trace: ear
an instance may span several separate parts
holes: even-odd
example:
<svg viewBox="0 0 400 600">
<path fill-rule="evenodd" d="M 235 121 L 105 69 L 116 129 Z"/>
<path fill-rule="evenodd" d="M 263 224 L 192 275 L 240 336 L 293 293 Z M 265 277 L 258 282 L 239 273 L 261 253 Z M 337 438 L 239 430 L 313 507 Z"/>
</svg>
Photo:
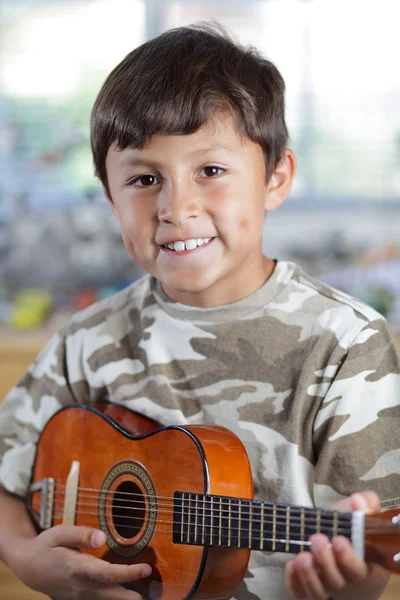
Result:
<svg viewBox="0 0 400 600">
<path fill-rule="evenodd" d="M 281 206 L 288 196 L 291 189 L 296 170 L 297 163 L 296 158 L 292 150 L 286 148 L 282 157 L 272 174 L 266 186 L 265 205 L 265 211 L 272 211 Z"/>
</svg>

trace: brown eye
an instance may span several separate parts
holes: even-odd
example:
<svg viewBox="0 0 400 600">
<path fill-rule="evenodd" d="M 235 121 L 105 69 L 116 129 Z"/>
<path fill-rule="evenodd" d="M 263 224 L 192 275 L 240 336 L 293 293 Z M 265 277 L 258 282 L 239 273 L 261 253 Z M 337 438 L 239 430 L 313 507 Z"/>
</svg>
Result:
<svg viewBox="0 0 400 600">
<path fill-rule="evenodd" d="M 159 180 L 154 175 L 148 174 L 144 174 L 146 175 L 141 175 L 133 179 L 130 183 L 130 185 L 133 185 L 139 187 L 150 187 L 158 184 Z"/>
<path fill-rule="evenodd" d="M 221 174 L 221 173 L 225 171 L 221 168 L 216 166 L 207 166 L 202 169 L 202 172 L 204 172 L 206 178 L 211 178 Z"/>
</svg>

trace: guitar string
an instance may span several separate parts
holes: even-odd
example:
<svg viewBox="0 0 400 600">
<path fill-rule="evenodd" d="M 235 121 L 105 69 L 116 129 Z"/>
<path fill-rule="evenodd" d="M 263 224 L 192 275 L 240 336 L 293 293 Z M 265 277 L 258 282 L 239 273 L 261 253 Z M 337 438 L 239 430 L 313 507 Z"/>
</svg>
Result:
<svg viewBox="0 0 400 600">
<path fill-rule="evenodd" d="M 268 538 L 265 537 L 261 538 L 252 536 L 251 542 L 264 542 L 269 541 L 278 543 L 278 542 L 287 544 L 288 543 L 302 545 L 312 545 L 308 540 L 303 541 L 290 538 L 286 539 Z M 197 526 L 201 529 L 198 536 L 190 531 L 189 535 L 193 535 L 200 538 L 202 537 L 202 533 L 201 528 L 210 530 L 209 533 L 204 532 L 204 536 L 209 536 L 213 535 L 215 537 L 219 536 L 219 528 L 214 525 L 201 524 Z M 127 525 L 123 523 L 114 523 L 114 526 L 119 526 L 124 528 L 124 530 L 131 529 L 138 531 L 138 528 L 133 525 Z M 181 529 L 182 522 L 174 522 L 157 519 L 157 524 L 161 523 L 169 525 L 178 525 Z M 165 529 L 158 527 L 157 529 L 157 533 L 165 533 L 172 534 L 171 529 Z M 92 525 L 97 527 L 99 526 L 98 521 L 92 521 L 86 520 L 83 525 Z M 183 536 L 187 535 L 187 530 L 188 526 L 193 526 L 193 523 L 184 523 L 185 532 L 183 532 Z M 63 520 L 63 515 L 53 515 L 53 518 L 59 520 Z M 231 527 L 229 531 L 238 532 L 240 528 L 233 528 Z M 97 513 L 86 513 L 84 514 L 97 515 Z M 246 532 L 242 527 L 239 531 Z M 175 533 L 179 535 L 180 531 Z M 210 533 L 212 529 L 214 533 Z M 290 535 L 294 535 L 292 531 Z M 384 534 L 388 532 L 380 532 Z M 223 535 L 226 537 L 226 533 Z"/>
<path fill-rule="evenodd" d="M 219 536 L 219 532 L 218 528 L 212 525 L 203 524 L 198 526 L 211 531 L 203 534 L 210 537 L 211 533 L 215 537 Z M 280 541 L 285 543 L 290 542 L 300 544 L 311 544 L 311 542 L 291 539 L 285 539 L 287 538 L 281 540 L 275 539 L 276 542 Z M 165 521 L 161 519 L 157 519 L 157 523 L 163 523 L 167 525 L 177 525 L 181 526 L 181 522 Z M 118 523 L 117 526 L 123 527 L 125 529 L 133 529 L 138 530 L 138 528 L 133 525 L 126 525 L 122 523 Z M 252 541 L 274 541 L 274 538 L 262 538 L 252 537 Z M 231 532 L 244 532 L 244 528 L 233 527 L 229 528 Z M 171 533 L 171 529 L 167 529 L 157 528 L 157 532 L 166 533 Z M 95 521 L 85 521 L 85 526 L 89 523 L 94 525 L 99 524 Z M 63 515 L 53 515 L 53 519 L 63 519 Z M 189 523 L 184 523 L 185 530 L 183 533 L 187 535 L 187 528 Z M 84 514 L 96 515 L 96 513 L 86 513 Z M 195 537 L 202 537 L 200 534 Z M 136 519 L 141 517 L 132 517 Z M 116 525 L 115 521 L 113 525 Z M 189 524 L 193 525 L 193 523 Z"/>
<path fill-rule="evenodd" d="M 290 507 L 290 521 L 300 521 L 304 520 L 305 524 L 314 522 L 318 518 L 317 509 L 311 508 L 310 509 L 304 508 L 304 511 L 310 510 L 316 512 L 312 515 L 305 514 L 303 519 L 301 515 L 301 508 L 296 508 Z M 202 499 L 197 500 L 185 498 L 184 502 L 190 502 L 190 506 L 186 505 L 180 507 L 189 511 L 196 508 L 196 504 L 201 509 L 206 509 L 220 512 L 218 504 L 211 507 L 211 501 L 207 497 L 203 503 Z M 332 511 L 332 514 L 320 513 L 320 519 L 321 524 L 330 523 L 336 513 L 339 520 L 346 524 L 351 522 L 351 512 Z M 126 506 L 130 509 L 142 510 L 137 505 L 139 504 L 147 506 L 146 500 L 128 500 L 116 498 L 124 502 L 124 506 L 130 503 L 134 506 Z M 374 527 L 373 520 L 378 525 L 383 525 L 392 528 L 394 524 L 383 521 L 378 517 L 371 517 L 367 516 L 367 525 Z M 277 513 L 277 517 L 281 517 L 286 523 L 287 515 L 287 507 L 276 507 L 275 512 Z M 158 508 L 159 506 L 178 509 L 178 507 L 173 505 L 174 500 L 170 498 L 170 503 L 157 503 Z M 253 511 L 255 507 L 261 510 L 261 505 L 242 504 L 240 508 L 244 509 L 252 507 Z M 93 504 L 80 502 L 75 503 L 82 506 L 97 506 L 98 503 Z M 274 512 L 274 506 L 264 506 L 264 511 Z M 105 506 L 113 506 L 112 498 L 107 498 Z M 222 508 L 221 514 L 229 514 L 229 508 Z M 239 504 L 231 504 L 231 512 L 238 508 Z M 147 498 L 169 498 L 165 496 L 147 496 Z M 182 503 L 183 499 L 179 498 L 174 501 Z M 97 497 L 85 496 L 89 499 L 97 499 Z M 142 498 L 143 494 L 134 494 Z M 64 502 L 61 498 L 55 502 Z M 298 512 L 298 516 L 295 515 L 294 512 Z M 108 503 L 107 500 L 112 500 Z"/>
<path fill-rule="evenodd" d="M 311 511 L 316 514 L 310 515 L 306 518 L 317 518 L 317 512 L 320 511 L 320 518 L 332 518 L 334 513 L 337 512 L 340 518 L 351 518 L 351 512 L 345 511 L 337 511 L 326 509 L 317 509 L 313 507 L 298 507 L 287 505 L 281 505 L 255 500 L 236 498 L 232 497 L 233 502 L 231 508 L 240 506 L 234 502 L 237 501 L 250 504 L 241 504 L 242 508 L 251 505 L 253 508 L 264 507 L 264 511 L 266 510 L 287 511 L 287 506 L 292 511 Z M 119 492 L 111 490 L 105 492 L 93 489 L 93 495 L 79 493 L 79 497 L 94 500 L 102 499 L 107 496 L 106 500 L 115 500 L 115 496 L 121 495 L 125 505 L 129 503 L 135 504 L 140 503 L 147 503 L 141 499 L 144 495 L 140 493 Z M 146 495 L 146 498 L 158 500 L 163 499 L 168 500 L 167 504 L 158 502 L 158 506 L 173 506 L 173 502 L 194 502 L 203 505 L 203 498 L 205 499 L 205 503 L 211 503 L 211 498 L 218 499 L 218 496 L 207 496 L 205 495 L 201 498 L 177 498 L 169 496 L 153 495 Z M 134 496 L 139 500 L 127 500 L 125 496 Z M 77 488 L 78 491 L 85 490 L 90 490 L 90 488 Z M 57 489 L 67 487 L 57 484 Z M 223 508 L 222 512 L 229 512 L 229 509 Z M 229 497 L 222 497 L 222 500 L 229 500 Z M 120 499 L 116 498 L 117 502 Z"/>
<path fill-rule="evenodd" d="M 348 532 L 351 527 L 351 522 L 346 521 L 338 523 L 336 528 L 331 525 L 330 526 L 324 525 L 321 520 L 320 525 L 324 530 L 322 533 L 327 532 L 332 532 L 336 531 L 336 534 L 339 535 L 343 532 Z M 281 525 L 287 527 L 287 516 L 281 515 L 282 519 L 281 520 L 277 514 L 275 519 L 264 519 L 264 520 L 252 518 L 250 523 L 255 524 L 262 523 L 266 526 L 273 524 L 277 526 Z M 389 528 L 391 533 L 398 535 L 397 531 L 392 524 L 385 522 L 381 523 L 378 525 L 369 526 L 364 527 L 366 532 L 381 532 Z M 143 520 L 143 517 L 139 516 L 131 516 L 120 514 L 114 515 L 125 520 L 130 519 L 138 520 L 139 519 Z M 86 511 L 77 509 L 76 514 L 79 515 L 98 515 L 97 512 Z M 194 517 L 196 513 L 188 511 L 180 511 L 181 516 Z M 219 518 L 219 509 L 218 513 L 213 515 L 203 512 L 204 518 Z M 315 522 L 306 522 L 305 518 L 302 523 L 306 527 L 308 526 L 313 527 L 318 524 Z M 157 514 L 167 514 L 174 515 L 174 511 L 165 511 L 157 510 Z M 293 523 L 294 519 L 291 519 L 290 527 L 301 525 L 301 520 L 295 524 Z M 143 512 L 145 508 L 131 507 L 130 510 L 139 510 Z M 231 514 L 231 519 L 238 519 L 240 516 Z M 182 523 L 175 521 L 163 521 L 173 524 Z M 247 516 L 242 513 L 241 518 L 245 519 Z M 205 507 L 205 511 L 213 509 Z M 62 502 L 56 500 L 55 504 Z M 96 505 L 87 505 L 90 506 L 98 506 Z"/>
<path fill-rule="evenodd" d="M 239 500 L 243 502 L 249 502 L 254 503 L 253 506 L 257 506 L 263 504 L 265 509 L 276 507 L 279 510 L 286 510 L 286 506 L 290 506 L 291 510 L 299 510 L 303 509 L 307 511 L 315 511 L 319 510 L 323 517 L 323 513 L 334 512 L 329 509 L 317 509 L 314 507 L 301 507 L 269 502 L 256 499 L 248 499 L 231 497 L 232 500 Z M 91 488 L 77 487 L 78 492 L 87 491 L 92 494 L 88 495 L 80 493 L 80 497 L 97 498 L 100 496 L 107 496 L 107 495 L 115 497 L 116 495 L 142 497 L 144 494 L 129 492 L 119 492 L 116 490 L 106 490 Z M 147 495 L 147 497 L 151 497 L 157 499 L 165 499 L 169 501 L 173 501 L 177 499 L 172 496 L 167 496 L 157 495 L 151 496 Z M 65 485 L 56 483 L 56 490 L 66 489 Z M 400 496 L 397 498 L 391 498 L 384 501 L 382 503 L 390 502 L 399 499 L 400 501 Z M 351 515 L 351 511 L 339 511 L 335 511 L 344 514 Z M 222 500 L 229 500 L 229 497 L 221 496 Z M 218 496 L 208 495 L 208 497 L 218 498 Z M 191 492 L 183 492 L 186 494 L 193 493 Z M 399 508 L 399 516 L 400 514 L 400 505 Z M 201 495 L 207 496 L 205 493 Z M 185 500 L 189 500 L 186 497 Z M 393 508 L 397 508 L 395 505 Z"/>
<path fill-rule="evenodd" d="M 234 509 L 238 509 L 238 505 L 233 505 L 231 508 L 231 512 L 228 510 L 220 510 L 218 506 L 211 507 L 209 503 L 204 506 L 203 502 L 199 502 L 196 507 L 203 511 L 213 511 L 213 517 L 219 517 L 220 512 L 224 516 L 229 516 L 231 513 L 231 517 L 235 518 Z M 176 511 L 177 507 L 173 510 L 158 510 L 159 507 L 174 508 L 173 504 L 157 503 L 157 511 L 164 514 L 172 514 Z M 126 507 L 127 510 L 143 510 L 147 507 L 147 503 L 145 501 L 139 502 L 133 502 L 144 506 L 132 506 Z M 284 514 L 276 514 L 275 522 L 279 523 L 287 523 L 287 510 Z M 195 506 L 178 507 L 184 509 L 179 512 L 184 515 L 188 514 L 196 508 Z M 78 501 L 75 506 L 93 507 L 97 507 L 99 503 L 83 503 Z M 305 515 L 303 520 L 305 525 L 310 524 L 315 524 L 317 518 L 316 514 L 314 519 L 308 519 Z M 273 518 L 271 521 L 252 518 L 252 523 L 266 523 L 275 521 Z M 301 524 L 302 518 L 291 514 L 290 518 L 291 522 L 297 521 Z M 338 521 L 341 520 L 343 525 L 351 525 L 351 521 L 345 520 L 338 514 Z M 328 520 L 323 518 L 319 519 L 322 526 L 326 523 L 331 524 L 333 517 Z M 63 504 L 64 500 L 55 498 L 55 504 Z M 105 507 L 113 507 L 113 502 L 105 503 Z M 126 506 L 114 505 L 117 508 L 124 508 Z M 241 506 L 242 509 L 251 508 L 248 506 Z M 84 510 L 80 512 L 83 514 Z"/>
</svg>

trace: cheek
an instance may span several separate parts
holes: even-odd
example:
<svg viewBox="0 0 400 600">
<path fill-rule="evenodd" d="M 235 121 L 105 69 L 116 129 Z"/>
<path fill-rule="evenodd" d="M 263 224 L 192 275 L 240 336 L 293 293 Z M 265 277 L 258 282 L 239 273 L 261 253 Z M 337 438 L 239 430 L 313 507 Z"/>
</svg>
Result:
<svg viewBox="0 0 400 600">
<path fill-rule="evenodd" d="M 244 217 L 240 219 L 239 223 L 239 227 L 240 231 L 245 231 L 249 229 L 250 228 L 250 224 L 249 220 L 245 217 Z"/>
<path fill-rule="evenodd" d="M 133 242 L 135 239 L 148 234 L 148 230 L 152 223 L 152 219 L 150 214 L 145 205 L 136 205 L 132 203 L 127 205 L 120 211 L 119 216 L 120 227 L 122 232 L 125 237 L 131 237 Z"/>
</svg>

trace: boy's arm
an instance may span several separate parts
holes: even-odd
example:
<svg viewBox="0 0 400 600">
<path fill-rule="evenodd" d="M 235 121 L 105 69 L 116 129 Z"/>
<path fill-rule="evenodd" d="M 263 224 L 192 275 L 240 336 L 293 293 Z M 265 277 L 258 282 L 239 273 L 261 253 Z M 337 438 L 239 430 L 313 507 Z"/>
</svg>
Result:
<svg viewBox="0 0 400 600">
<path fill-rule="evenodd" d="M 380 507 L 379 497 L 387 508 L 398 502 L 397 476 L 398 448 L 397 422 L 400 415 L 400 358 L 383 318 L 367 323 L 350 344 L 345 359 L 338 367 L 328 363 L 324 375 L 326 382 L 318 388 L 321 404 L 314 422 L 313 444 L 317 458 L 314 475 L 314 500 L 316 506 L 338 508 L 342 510 L 363 510 L 378 511 Z M 331 546 L 325 536 L 317 535 L 312 538 L 312 552 L 303 553 L 290 562 L 286 574 L 287 584 L 296 598 L 310 597 L 314 600 L 324 600 L 332 596 L 336 600 L 352 600 L 356 598 L 375 600 L 381 597 L 390 575 L 376 565 L 368 566 L 355 555 L 348 540 L 340 536 L 333 539 Z M 375 492 L 363 492 L 366 488 Z M 345 499 L 337 503 L 338 497 Z"/>
<path fill-rule="evenodd" d="M 6 492 L 0 485 L 0 530 L 2 534 L 0 537 L 0 558 L 5 564 L 11 568 L 12 556 L 18 541 L 34 538 L 37 534 L 27 511 L 23 500 Z"/>
<path fill-rule="evenodd" d="M 367 600 L 378 600 L 382 595 L 390 577 L 389 573 L 381 567 L 374 564 L 369 566 L 356 555 L 350 543 L 346 538 L 339 536 L 333 539 L 331 544 L 326 536 L 319 533 L 311 537 L 311 552 L 303 552 L 286 565 L 286 583 L 293 596 L 298 599 L 311 598 L 315 600 L 326 600 L 330 598 L 337 600 L 353 600 L 358 597 Z M 368 512 L 375 512 L 380 510 L 379 496 L 372 492 L 361 492 L 353 495 L 349 498 L 337 504 L 334 508 L 341 510 L 364 510 Z"/>
<path fill-rule="evenodd" d="M 29 587 L 57 600 L 141 600 L 141 595 L 124 589 L 120 584 L 146 577 L 152 571 L 148 565 L 125 565 L 111 564 L 81 551 L 82 547 L 88 549 L 104 546 L 105 533 L 90 528 L 62 525 L 56 526 L 37 535 L 22 499 L 27 493 L 37 442 L 44 427 L 51 416 L 64 405 L 76 402 L 85 402 L 87 386 L 78 386 L 79 397 L 69 378 L 67 350 L 67 331 L 65 330 L 52 338 L 21 381 L 0 405 L 0 557 L 23 583 Z M 77 379 L 77 371 L 75 367 L 73 378 Z M 72 352 L 73 356 L 79 356 L 79 352 Z"/>
<path fill-rule="evenodd" d="M 143 600 L 139 594 L 125 589 L 120 584 L 134 581 L 151 574 L 151 567 L 145 564 L 133 565 L 123 565 L 113 564 L 80 552 L 81 548 L 99 548 L 105 543 L 105 533 L 86 527 L 58 526 L 37 535 L 22 500 L 8 493 L 0 485 L 0 557 L 23 583 L 29 587 L 59 600 L 97 598 L 104 600 Z"/>
</svg>

